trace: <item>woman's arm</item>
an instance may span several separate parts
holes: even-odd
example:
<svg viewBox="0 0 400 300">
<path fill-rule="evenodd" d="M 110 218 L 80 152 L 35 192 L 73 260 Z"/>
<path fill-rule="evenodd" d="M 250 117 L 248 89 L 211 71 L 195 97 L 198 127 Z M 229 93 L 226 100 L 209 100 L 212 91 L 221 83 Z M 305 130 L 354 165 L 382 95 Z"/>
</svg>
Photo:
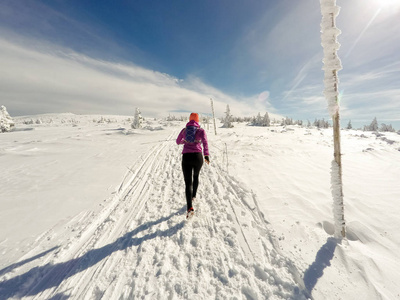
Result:
<svg viewBox="0 0 400 300">
<path fill-rule="evenodd" d="M 205 130 L 203 129 L 202 141 L 203 147 L 203 152 L 205 156 L 209 156 L 209 152 L 208 143 L 207 136 Z"/>
<path fill-rule="evenodd" d="M 179 134 L 176 140 L 176 142 L 178 145 L 183 144 L 184 144 L 184 134 L 185 128 L 183 128 Z"/>
</svg>

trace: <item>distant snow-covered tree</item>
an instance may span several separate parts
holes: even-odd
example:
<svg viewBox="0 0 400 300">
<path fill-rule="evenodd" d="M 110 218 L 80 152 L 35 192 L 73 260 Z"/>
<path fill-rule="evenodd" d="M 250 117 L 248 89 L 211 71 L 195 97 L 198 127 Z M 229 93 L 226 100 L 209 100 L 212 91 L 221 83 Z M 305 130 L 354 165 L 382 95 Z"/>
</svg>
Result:
<svg viewBox="0 0 400 300">
<path fill-rule="evenodd" d="M 266 112 L 263 119 L 262 124 L 262 126 L 268 126 L 269 128 L 270 124 L 270 120 L 268 112 Z"/>
<path fill-rule="evenodd" d="M 22 122 L 26 125 L 30 125 L 35 123 L 34 122 L 33 119 L 29 119 L 31 120 L 25 120 Z"/>
<path fill-rule="evenodd" d="M 262 118 L 260 111 L 256 116 L 249 119 L 244 119 L 251 123 L 252 126 L 270 126 L 271 124 L 271 120 L 269 116 L 268 112 L 265 113 L 263 117 Z"/>
<path fill-rule="evenodd" d="M 142 115 L 141 117 L 141 113 L 139 109 L 140 108 L 136 108 L 134 118 L 133 124 L 132 122 L 131 127 L 134 129 L 138 129 L 142 127 L 143 119 Z"/>
<path fill-rule="evenodd" d="M 318 119 L 315 119 L 314 123 L 313 125 L 318 128 L 320 129 L 321 128 L 329 128 L 330 126 L 329 122 L 327 120 L 326 122 L 324 118 L 322 120 Z"/>
<path fill-rule="evenodd" d="M 15 125 L 15 124 L 8 112 L 5 106 L 1 106 L 0 109 L 0 131 L 3 132 L 8 132 L 14 129 Z"/>
<path fill-rule="evenodd" d="M 173 115 L 169 114 L 167 118 L 166 117 L 166 121 L 176 121 L 177 119 L 177 117 Z"/>
<path fill-rule="evenodd" d="M 376 118 L 376 116 L 371 123 L 370 125 L 366 126 L 364 126 L 364 131 L 378 131 L 378 122 Z"/>
<path fill-rule="evenodd" d="M 353 128 L 351 122 L 351 121 L 350 119 L 347 125 L 346 129 L 352 129 Z"/>
<path fill-rule="evenodd" d="M 233 120 L 234 122 L 241 123 L 245 122 L 245 118 L 243 117 L 234 117 Z"/>
<path fill-rule="evenodd" d="M 256 124 L 254 125 L 258 126 L 262 126 L 262 118 L 260 113 L 259 112 L 255 119 L 256 120 Z"/>
<path fill-rule="evenodd" d="M 284 118 L 283 118 L 281 122 L 282 127 L 283 126 L 288 125 L 294 125 L 293 119 L 288 117 Z"/>
<path fill-rule="evenodd" d="M 383 123 L 382 123 L 380 128 L 379 131 L 384 132 L 395 132 L 395 130 L 392 126 L 391 124 L 387 125 Z"/>
<path fill-rule="evenodd" d="M 251 121 L 251 125 L 256 126 L 261 126 L 262 120 L 260 112 L 257 115 L 257 116 L 252 117 Z"/>
<path fill-rule="evenodd" d="M 206 124 L 207 124 L 207 130 L 209 130 L 210 120 L 210 118 L 211 117 L 207 116 L 203 118 L 203 123 Z"/>
<path fill-rule="evenodd" d="M 227 105 L 227 106 L 224 119 L 223 120 L 223 128 L 231 128 L 233 127 L 232 120 L 233 116 L 231 115 L 229 105 Z"/>
<path fill-rule="evenodd" d="M 376 116 L 370 125 L 370 130 L 373 131 L 378 131 L 378 122 L 376 118 Z"/>
</svg>

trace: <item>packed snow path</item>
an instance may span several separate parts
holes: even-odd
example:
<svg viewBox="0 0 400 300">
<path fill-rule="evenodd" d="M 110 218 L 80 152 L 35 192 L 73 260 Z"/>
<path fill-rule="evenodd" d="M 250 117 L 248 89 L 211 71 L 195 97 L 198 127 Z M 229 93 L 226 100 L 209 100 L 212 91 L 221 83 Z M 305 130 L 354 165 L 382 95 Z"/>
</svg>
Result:
<svg viewBox="0 0 400 300">
<path fill-rule="evenodd" d="M 282 255 L 268 224 L 258 207 L 256 197 L 227 173 L 222 164 L 223 153 L 216 150 L 210 165 L 204 165 L 200 175 L 200 183 L 197 200 L 194 204 L 195 216 L 189 221 L 185 220 L 186 207 L 184 196 L 183 177 L 181 173 L 181 148 L 175 145 L 175 132 L 162 143 L 156 143 L 147 154 L 130 167 L 113 198 L 108 201 L 100 213 L 84 213 L 75 218 L 65 230 L 74 235 L 65 233 L 66 237 L 57 248 L 45 249 L 46 241 L 51 231 L 43 235 L 35 248 L 25 256 L 26 260 L 1 270 L 0 299 L 14 298 L 39 299 L 305 299 L 304 285 L 294 264 Z"/>
</svg>

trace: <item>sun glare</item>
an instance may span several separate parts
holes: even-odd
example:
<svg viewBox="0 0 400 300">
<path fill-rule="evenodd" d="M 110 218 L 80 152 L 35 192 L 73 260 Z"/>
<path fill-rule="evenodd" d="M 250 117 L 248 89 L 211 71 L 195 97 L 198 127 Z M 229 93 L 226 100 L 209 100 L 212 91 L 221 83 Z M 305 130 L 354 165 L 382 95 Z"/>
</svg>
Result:
<svg viewBox="0 0 400 300">
<path fill-rule="evenodd" d="M 373 0 L 377 5 L 378 6 L 383 9 L 396 9 L 400 8 L 400 0 Z"/>
</svg>

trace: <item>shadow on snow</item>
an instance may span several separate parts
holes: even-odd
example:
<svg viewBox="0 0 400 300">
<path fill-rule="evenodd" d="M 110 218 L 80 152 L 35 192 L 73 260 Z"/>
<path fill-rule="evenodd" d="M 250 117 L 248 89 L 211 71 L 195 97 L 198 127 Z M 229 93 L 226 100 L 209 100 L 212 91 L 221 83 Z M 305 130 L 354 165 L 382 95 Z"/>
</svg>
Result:
<svg viewBox="0 0 400 300">
<path fill-rule="evenodd" d="M 50 288 L 59 286 L 64 280 L 93 266 L 108 256 L 115 252 L 127 249 L 133 246 L 139 246 L 144 242 L 158 237 L 171 237 L 184 227 L 185 221 L 178 223 L 172 227 L 162 231 L 158 230 L 141 237 L 134 237 L 139 233 L 148 229 L 153 226 L 166 221 L 185 210 L 183 207 L 178 213 L 174 213 L 166 217 L 162 217 L 156 221 L 144 223 L 132 231 L 127 233 L 112 243 L 98 249 L 92 249 L 80 257 L 64 262 L 56 264 L 47 264 L 43 266 L 35 267 L 23 274 L 2 282 L 0 282 L 0 299 L 6 299 L 10 297 L 19 297 L 36 295 Z M 317 253 L 315 260 L 304 273 L 304 284 L 306 289 L 301 294 L 310 296 L 318 281 L 323 275 L 324 269 L 331 264 L 338 241 L 337 239 L 331 237 L 327 241 L 320 249 Z M 0 275 L 4 275 L 14 269 L 43 256 L 60 247 L 55 247 L 33 257 L 11 265 L 1 270 Z M 70 297 L 63 294 L 57 294 L 53 299 L 66 299 Z"/>
<path fill-rule="evenodd" d="M 13 270 L 14 269 L 19 267 L 25 264 L 35 260 L 46 255 L 51 252 L 59 248 L 59 246 L 57 246 L 50 249 L 32 257 L 24 260 L 20 262 L 13 264 L 1 270 L 0 271 L 0 276 L 1 276 Z"/>
<path fill-rule="evenodd" d="M 178 213 L 174 213 L 169 216 L 161 218 L 157 221 L 149 222 L 141 225 L 132 231 L 119 238 L 114 242 L 98 249 L 92 249 L 80 257 L 64 262 L 56 264 L 47 264 L 43 266 L 35 267 L 23 274 L 2 282 L 0 282 L 0 299 L 5 299 L 15 296 L 19 297 L 36 295 L 50 288 L 58 286 L 66 279 L 93 266 L 108 256 L 117 251 L 124 250 L 130 247 L 139 245 L 146 241 L 159 237 L 169 237 L 175 235 L 178 231 L 184 227 L 185 221 L 178 223 L 172 227 L 162 231 L 157 230 L 142 237 L 134 237 L 139 233 L 153 226 L 168 220 Z M 55 249 L 53 248 L 30 259 L 12 265 L 0 271 L 5 273 L 27 262 L 35 259 L 48 253 Z"/>
<path fill-rule="evenodd" d="M 304 283 L 307 290 L 311 296 L 312 291 L 315 287 L 318 281 L 323 275 L 324 269 L 331 265 L 331 261 L 333 258 L 336 247 L 338 243 L 338 240 L 332 237 L 327 239 L 327 241 L 320 249 L 317 253 L 315 261 L 311 264 L 304 274 Z"/>
</svg>

